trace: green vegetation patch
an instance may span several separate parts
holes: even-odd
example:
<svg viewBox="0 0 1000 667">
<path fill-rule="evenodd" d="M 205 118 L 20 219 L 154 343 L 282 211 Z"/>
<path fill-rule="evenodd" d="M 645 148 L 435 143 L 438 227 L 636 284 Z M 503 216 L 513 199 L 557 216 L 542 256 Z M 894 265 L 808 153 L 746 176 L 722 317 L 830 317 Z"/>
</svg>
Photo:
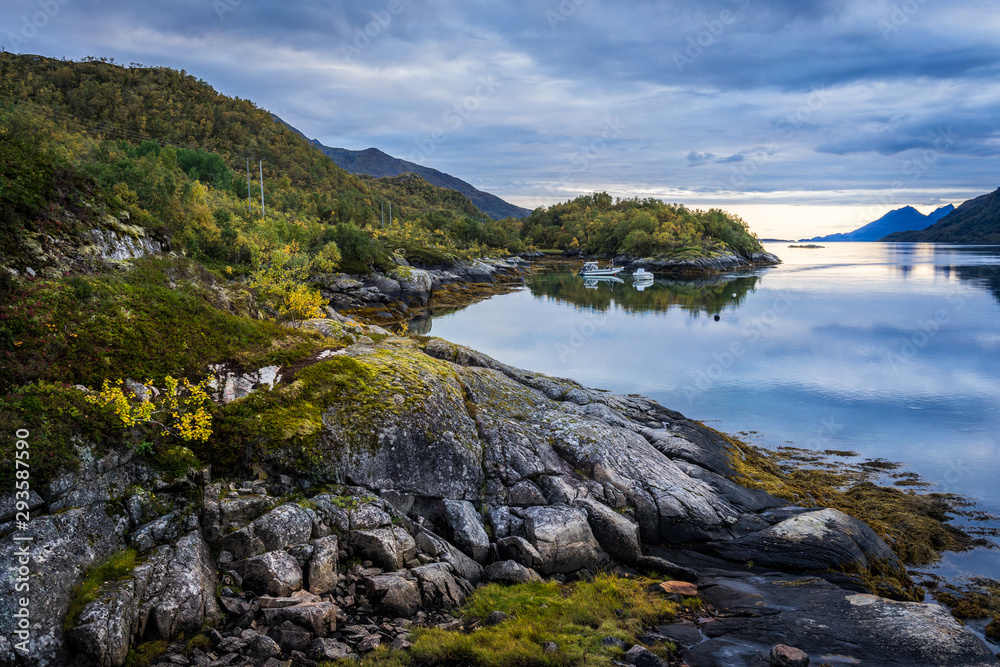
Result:
<svg viewBox="0 0 1000 667">
<path fill-rule="evenodd" d="M 197 378 L 209 364 L 233 360 L 252 368 L 308 353 L 308 341 L 316 336 L 289 330 L 273 322 L 249 319 L 216 307 L 219 295 L 207 286 L 212 279 L 194 264 L 180 259 L 150 258 L 138 261 L 134 269 L 126 274 L 106 273 L 70 279 L 24 281 L 9 292 L 10 300 L 0 305 L 0 392 L 41 379 L 97 387 L 107 378 L 161 379 L 166 375 Z"/>
<path fill-rule="evenodd" d="M 123 667 L 151 667 L 160 657 L 166 653 L 169 648 L 168 642 L 161 640 L 145 642 L 129 650 L 129 652 Z"/>
<path fill-rule="evenodd" d="M 218 409 L 215 436 L 201 449 L 194 449 L 204 460 L 224 466 L 234 463 L 240 455 L 266 456 L 280 449 L 284 457 L 290 453 L 304 464 L 319 465 L 318 437 L 324 428 L 324 417 L 336 428 L 343 448 L 373 451 L 379 447 L 378 436 L 379 426 L 387 423 L 396 415 L 424 409 L 424 401 L 430 394 L 431 383 L 436 380 L 454 392 L 453 401 L 462 401 L 461 390 L 450 367 L 422 353 L 400 338 L 357 357 L 342 354 L 301 368 L 292 382 L 269 391 L 259 391 Z"/>
<path fill-rule="evenodd" d="M 623 650 L 602 645 L 603 637 L 613 636 L 633 645 L 649 626 L 674 619 L 679 607 L 662 597 L 644 590 L 651 580 L 618 578 L 608 574 L 599 574 L 593 581 L 564 585 L 552 582 L 506 586 L 491 583 L 474 592 L 461 610 L 467 625 L 476 621 L 483 622 L 492 611 L 501 611 L 511 618 L 491 627 L 480 627 L 469 633 L 445 631 L 438 629 L 417 629 L 412 640 L 414 646 L 406 653 L 383 653 L 364 660 L 364 664 L 382 667 L 393 665 L 479 665 L 488 667 L 565 666 L 607 665 L 612 660 L 623 660 Z M 650 649 L 669 658 L 670 645 Z M 544 642 L 554 642 L 558 648 L 554 653 L 545 653 Z"/>
<path fill-rule="evenodd" d="M 68 630 L 75 626 L 77 619 L 87 604 L 97 599 L 104 584 L 124 579 L 130 575 L 138 564 L 136 551 L 130 548 L 115 554 L 88 569 L 85 574 L 82 582 L 73 589 L 71 593 L 69 608 L 64 622 L 64 629 Z"/>
<path fill-rule="evenodd" d="M 78 462 L 77 451 L 73 441 L 99 442 L 109 434 L 120 434 L 120 423 L 110 411 L 101 409 L 87 402 L 83 392 L 66 385 L 41 381 L 14 390 L 0 397 L 0 431 L 11 434 L 21 429 L 28 430 L 29 460 L 31 468 L 31 483 L 33 487 L 47 482 L 63 468 L 73 468 Z M 0 482 L 8 489 L 15 475 L 14 438 L 5 438 L 0 441 Z"/>
<path fill-rule="evenodd" d="M 613 199 L 604 192 L 579 197 L 570 202 L 537 209 L 522 221 L 522 237 L 527 243 L 537 247 L 579 250 L 593 255 L 610 256 L 623 254 L 638 257 L 661 257 L 673 259 L 694 259 L 714 256 L 724 251 L 746 256 L 764 250 L 743 219 L 718 209 L 706 211 L 689 209 L 683 205 L 666 203 L 652 198 Z"/>
</svg>

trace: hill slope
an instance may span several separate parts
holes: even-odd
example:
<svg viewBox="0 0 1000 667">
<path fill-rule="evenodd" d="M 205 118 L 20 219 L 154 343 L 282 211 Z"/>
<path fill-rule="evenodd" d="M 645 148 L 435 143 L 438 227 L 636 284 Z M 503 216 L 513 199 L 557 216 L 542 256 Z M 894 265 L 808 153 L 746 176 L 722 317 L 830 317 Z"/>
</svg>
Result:
<svg viewBox="0 0 1000 667">
<path fill-rule="evenodd" d="M 908 206 L 888 212 L 880 218 L 851 232 L 834 234 L 806 239 L 810 241 L 824 241 L 828 242 L 849 241 L 877 241 L 889 234 L 897 232 L 925 229 L 953 211 L 955 207 L 950 204 L 934 211 L 926 216 L 911 206 Z"/>
<path fill-rule="evenodd" d="M 996 191 L 965 202 L 949 214 L 927 229 L 917 231 L 899 232 L 886 236 L 882 241 L 899 242 L 934 242 L 968 244 L 1000 244 L 1000 187 Z"/>
<path fill-rule="evenodd" d="M 516 218 L 524 218 L 532 212 L 528 209 L 511 204 L 492 194 L 481 191 L 464 181 L 441 171 L 393 157 L 375 148 L 370 148 L 360 151 L 325 146 L 316 140 L 310 142 L 332 159 L 336 164 L 350 173 L 368 175 L 378 178 L 397 176 L 404 173 L 414 173 L 435 186 L 455 190 L 466 196 L 482 211 L 495 220 L 511 217 Z"/>
</svg>

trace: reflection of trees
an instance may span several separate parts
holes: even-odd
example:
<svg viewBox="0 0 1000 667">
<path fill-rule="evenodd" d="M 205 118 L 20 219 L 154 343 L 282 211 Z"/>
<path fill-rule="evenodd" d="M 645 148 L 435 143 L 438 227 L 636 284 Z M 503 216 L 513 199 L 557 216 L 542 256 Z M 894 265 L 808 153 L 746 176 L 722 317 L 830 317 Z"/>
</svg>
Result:
<svg viewBox="0 0 1000 667">
<path fill-rule="evenodd" d="M 994 265 L 982 265 L 980 266 L 954 266 L 950 267 L 951 271 L 962 280 L 969 282 L 979 287 L 984 287 L 990 290 L 997 301 L 1000 302 L 1000 266 Z"/>
<path fill-rule="evenodd" d="M 737 277 L 715 276 L 689 280 L 658 280 L 640 292 L 632 287 L 630 278 L 626 278 L 625 284 L 598 284 L 597 289 L 586 289 L 583 278 L 573 273 L 552 273 L 536 276 L 527 285 L 534 296 L 543 296 L 603 312 L 615 304 L 629 312 L 665 311 L 676 305 L 694 315 L 702 313 L 713 315 L 720 313 L 725 307 L 742 304 L 747 294 L 755 289 L 759 277 L 750 275 Z"/>
</svg>

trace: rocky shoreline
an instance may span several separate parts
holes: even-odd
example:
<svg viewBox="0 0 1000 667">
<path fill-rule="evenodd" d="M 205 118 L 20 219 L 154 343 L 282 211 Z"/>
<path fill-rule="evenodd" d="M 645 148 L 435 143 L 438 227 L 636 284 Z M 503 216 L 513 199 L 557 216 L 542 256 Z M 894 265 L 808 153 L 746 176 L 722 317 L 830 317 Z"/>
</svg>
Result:
<svg viewBox="0 0 1000 667">
<path fill-rule="evenodd" d="M 531 265 L 520 257 L 501 259 L 480 259 L 472 261 L 460 261 L 448 267 L 430 269 L 411 267 L 401 258 L 397 256 L 398 267 L 388 275 L 377 271 L 367 276 L 356 277 L 345 274 L 330 275 L 321 281 L 320 292 L 328 302 L 331 310 L 376 324 L 406 320 L 414 316 L 430 304 L 432 296 L 439 300 L 453 294 L 489 292 L 489 287 L 521 282 Z"/>
<path fill-rule="evenodd" d="M 480 259 L 472 261 L 460 261 L 448 267 L 428 268 L 411 267 L 401 258 L 397 256 L 398 267 L 387 274 L 377 271 L 367 276 L 331 275 L 321 280 L 320 292 L 330 304 L 330 310 L 374 324 L 385 324 L 404 321 L 422 314 L 429 306 L 465 304 L 503 290 L 513 284 L 520 284 L 533 266 L 533 261 L 546 259 L 542 252 L 503 259 Z M 615 257 L 613 262 L 629 273 L 642 268 L 657 274 L 678 277 L 696 277 L 779 264 L 781 260 L 775 255 L 762 252 L 743 257 L 734 253 L 722 253 L 712 257 L 688 259 L 670 259 Z"/>
<path fill-rule="evenodd" d="M 787 501 L 735 484 L 734 450 L 723 436 L 643 397 L 614 395 L 502 364 L 475 351 L 439 340 L 392 337 L 379 327 L 358 327 L 350 346 L 336 340 L 307 367 L 313 371 L 352 368 L 375 372 L 386 389 L 322 406 L 322 426 L 307 454 L 278 446 L 258 459 L 253 478 L 214 479 L 210 468 L 165 473 L 129 451 L 100 452 L 92 443 L 79 443 L 81 470 L 64 474 L 31 495 L 30 651 L 16 650 L 18 597 L 13 576 L 0 582 L 0 664 L 39 667 L 79 664 L 119 667 L 136 646 L 155 646 L 160 655 L 148 664 L 312 667 L 322 661 L 368 655 L 379 646 L 406 652 L 416 626 L 474 633 L 505 618 L 460 619 L 458 609 L 475 589 L 487 582 L 586 581 L 602 571 L 629 577 L 643 572 L 659 577 L 658 594 L 700 598 L 701 613 L 648 629 L 634 645 L 618 646 L 628 664 L 660 665 L 667 641 L 678 648 L 668 663 L 692 667 L 813 663 L 883 665 L 1000 665 L 984 643 L 937 604 L 926 604 L 892 550 L 867 525 L 836 510 L 788 506 Z M 294 397 L 302 367 L 218 377 L 216 401 L 233 402 L 256 390 Z M 97 596 L 66 623 L 71 594 L 85 570 L 128 547 L 139 556 L 135 569 L 101 587 Z M 15 572 L 14 495 L 0 496 L 0 567 Z M 336 320 L 316 320 L 301 325 L 322 332 L 337 329 Z"/>
</svg>

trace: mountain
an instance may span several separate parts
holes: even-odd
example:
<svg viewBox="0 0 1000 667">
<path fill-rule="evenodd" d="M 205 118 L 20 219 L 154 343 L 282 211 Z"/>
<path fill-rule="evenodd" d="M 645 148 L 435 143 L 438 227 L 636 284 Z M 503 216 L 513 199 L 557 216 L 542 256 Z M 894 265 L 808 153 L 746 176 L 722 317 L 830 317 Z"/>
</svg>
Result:
<svg viewBox="0 0 1000 667">
<path fill-rule="evenodd" d="M 934 242 L 968 244 L 1000 244 L 1000 187 L 994 192 L 969 200 L 928 228 L 919 231 L 899 232 L 886 236 L 882 241 L 901 242 L 909 241 L 920 242 Z"/>
<path fill-rule="evenodd" d="M 933 224 L 953 211 L 955 207 L 949 204 L 934 211 L 928 215 L 924 215 L 911 206 L 908 206 L 888 212 L 880 218 L 851 232 L 834 234 L 806 239 L 810 241 L 825 241 L 830 242 L 845 241 L 877 241 L 889 234 L 914 230 L 922 230 Z"/>
<path fill-rule="evenodd" d="M 516 218 L 524 218 L 532 212 L 528 209 L 511 204 L 492 194 L 481 191 L 465 181 L 437 170 L 391 156 L 375 148 L 370 148 L 360 151 L 339 148 L 327 147 L 315 139 L 310 142 L 332 159 L 336 164 L 350 173 L 367 175 L 377 178 L 396 176 L 409 172 L 415 173 L 433 185 L 458 191 L 467 197 L 482 211 L 495 220 L 511 217 Z"/>
</svg>

